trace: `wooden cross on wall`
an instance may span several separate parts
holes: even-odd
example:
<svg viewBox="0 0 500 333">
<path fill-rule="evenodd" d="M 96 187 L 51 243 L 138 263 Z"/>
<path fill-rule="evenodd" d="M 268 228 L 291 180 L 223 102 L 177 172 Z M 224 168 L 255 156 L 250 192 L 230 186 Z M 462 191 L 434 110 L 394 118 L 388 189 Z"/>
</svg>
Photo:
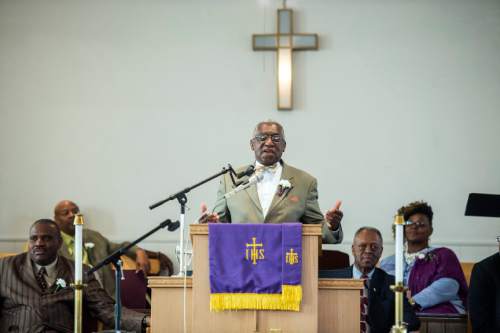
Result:
<svg viewBox="0 0 500 333">
<path fill-rule="evenodd" d="M 291 110 L 293 106 L 293 76 L 292 55 L 293 51 L 308 50 L 318 50 L 318 34 L 293 33 L 293 10 L 284 8 L 278 9 L 277 18 L 277 33 L 271 34 L 253 34 L 252 39 L 253 51 L 277 51 L 277 80 L 278 110 Z"/>
</svg>

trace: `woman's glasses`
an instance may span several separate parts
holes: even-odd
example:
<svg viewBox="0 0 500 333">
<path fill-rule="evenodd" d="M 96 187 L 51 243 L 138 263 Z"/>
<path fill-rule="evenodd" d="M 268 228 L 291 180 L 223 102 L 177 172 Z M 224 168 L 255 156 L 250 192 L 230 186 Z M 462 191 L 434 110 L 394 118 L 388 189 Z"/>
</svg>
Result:
<svg viewBox="0 0 500 333">
<path fill-rule="evenodd" d="M 406 227 L 409 228 L 424 228 L 429 226 L 429 224 L 428 223 L 419 221 L 415 222 L 407 221 Z"/>
</svg>

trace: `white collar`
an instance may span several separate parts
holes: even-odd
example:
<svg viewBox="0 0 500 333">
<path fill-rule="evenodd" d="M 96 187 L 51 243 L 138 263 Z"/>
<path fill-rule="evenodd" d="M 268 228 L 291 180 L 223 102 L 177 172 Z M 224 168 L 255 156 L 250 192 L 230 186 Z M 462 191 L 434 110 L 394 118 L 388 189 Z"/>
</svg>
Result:
<svg viewBox="0 0 500 333">
<path fill-rule="evenodd" d="M 356 279 L 360 279 L 363 274 L 356 266 L 355 264 L 351 267 L 353 267 L 353 278 Z M 366 274 L 368 277 L 368 279 L 371 279 L 373 274 L 374 274 L 375 268 L 374 268 L 367 274 Z"/>
<path fill-rule="evenodd" d="M 275 164 L 268 166 L 264 165 L 261 163 L 257 161 L 255 163 L 255 169 L 258 170 L 263 170 L 261 169 L 272 171 L 277 170 L 281 168 L 281 164 L 280 162 L 276 162 Z"/>
</svg>

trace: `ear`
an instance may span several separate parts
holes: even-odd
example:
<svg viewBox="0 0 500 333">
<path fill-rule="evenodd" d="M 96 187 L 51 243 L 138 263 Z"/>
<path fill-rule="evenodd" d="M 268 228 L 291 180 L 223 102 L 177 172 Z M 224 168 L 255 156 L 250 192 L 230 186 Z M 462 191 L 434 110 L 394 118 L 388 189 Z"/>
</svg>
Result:
<svg viewBox="0 0 500 333">
<path fill-rule="evenodd" d="M 351 248 L 352 254 L 355 258 L 355 256 L 354 243 L 353 245 L 352 243 Z"/>
<path fill-rule="evenodd" d="M 252 151 L 255 151 L 253 143 L 253 139 L 251 139 L 250 142 L 250 146 Z"/>
</svg>

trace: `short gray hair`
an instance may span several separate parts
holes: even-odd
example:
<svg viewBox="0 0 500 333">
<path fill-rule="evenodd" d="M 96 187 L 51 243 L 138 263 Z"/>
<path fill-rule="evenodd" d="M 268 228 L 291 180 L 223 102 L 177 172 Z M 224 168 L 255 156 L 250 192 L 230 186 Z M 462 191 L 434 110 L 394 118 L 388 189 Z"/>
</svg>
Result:
<svg viewBox="0 0 500 333">
<path fill-rule="evenodd" d="M 284 129 L 282 125 L 276 121 L 269 119 L 268 120 L 262 121 L 258 123 L 255 127 L 253 131 L 252 138 L 255 137 L 255 136 L 259 131 L 260 126 L 265 124 L 266 125 L 273 125 L 277 126 L 280 132 L 280 134 L 285 142 L 286 142 L 285 136 Z"/>
<path fill-rule="evenodd" d="M 383 243 L 383 238 L 380 231 L 376 228 L 367 226 L 363 226 L 356 231 L 353 238 L 353 244 L 354 242 L 354 241 L 359 234 L 364 231 L 368 231 L 376 233 L 380 239 L 382 245 Z"/>
</svg>

